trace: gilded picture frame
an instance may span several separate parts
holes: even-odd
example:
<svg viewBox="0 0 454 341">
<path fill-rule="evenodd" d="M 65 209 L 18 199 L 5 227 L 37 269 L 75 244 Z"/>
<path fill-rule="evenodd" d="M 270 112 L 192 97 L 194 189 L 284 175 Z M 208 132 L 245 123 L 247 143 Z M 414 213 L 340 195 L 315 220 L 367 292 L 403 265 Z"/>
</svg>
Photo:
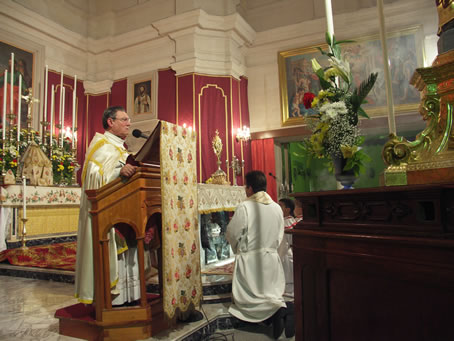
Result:
<svg viewBox="0 0 454 341">
<path fill-rule="evenodd" d="M 278 59 L 281 105 L 281 120 L 282 126 L 305 124 L 305 117 L 315 113 L 312 109 L 305 109 L 302 99 L 305 92 L 311 92 L 317 94 L 320 89 L 319 80 L 312 69 L 311 60 L 315 57 L 322 67 L 328 66 L 327 57 L 322 55 L 317 48 L 327 49 L 326 43 L 313 46 L 278 52 Z M 415 69 L 424 65 L 424 52 L 421 25 L 403 30 L 387 33 L 387 43 L 391 77 L 393 98 L 396 113 L 416 111 L 420 101 L 420 93 L 409 83 Z M 378 72 L 378 77 L 374 87 L 366 99 L 368 103 L 363 104 L 363 108 L 370 117 L 387 116 L 386 92 L 381 43 L 378 35 L 354 39 L 354 43 L 342 44 L 342 54 L 350 64 L 354 86 L 357 86 L 373 72 Z"/>
</svg>

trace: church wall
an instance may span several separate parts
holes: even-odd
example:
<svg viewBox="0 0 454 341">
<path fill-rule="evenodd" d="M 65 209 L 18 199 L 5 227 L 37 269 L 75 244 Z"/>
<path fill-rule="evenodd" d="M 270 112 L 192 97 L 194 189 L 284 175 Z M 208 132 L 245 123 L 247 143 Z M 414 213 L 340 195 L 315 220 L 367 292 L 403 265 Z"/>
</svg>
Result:
<svg viewBox="0 0 454 341">
<path fill-rule="evenodd" d="M 290 131 L 288 127 L 281 127 L 281 112 L 280 89 L 278 67 L 278 52 L 296 48 L 307 47 L 323 43 L 326 23 L 324 18 L 304 22 L 257 33 L 256 37 L 252 45 L 246 52 L 247 76 L 249 80 L 249 93 L 251 132 L 264 132 L 268 130 L 282 130 L 285 136 L 285 130 Z M 438 20 L 435 3 L 422 0 L 410 1 L 398 1 L 385 6 L 385 17 L 387 32 L 394 31 L 416 26 L 420 26 L 424 37 L 426 65 L 430 65 L 436 54 L 436 33 Z M 376 7 L 357 10 L 353 15 L 346 13 L 337 15 L 334 11 L 334 28 L 337 39 L 352 39 L 375 35 L 379 35 L 379 25 Z M 384 111 L 377 116 L 385 116 L 388 114 Z M 414 111 L 411 115 L 420 115 Z"/>
</svg>

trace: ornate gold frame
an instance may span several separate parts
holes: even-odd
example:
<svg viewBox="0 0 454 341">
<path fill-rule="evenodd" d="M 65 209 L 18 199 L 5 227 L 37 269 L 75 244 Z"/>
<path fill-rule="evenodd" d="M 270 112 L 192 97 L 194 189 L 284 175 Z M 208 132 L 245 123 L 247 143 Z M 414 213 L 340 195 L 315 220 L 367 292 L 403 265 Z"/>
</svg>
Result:
<svg viewBox="0 0 454 341">
<path fill-rule="evenodd" d="M 281 126 L 301 125 L 305 123 L 304 115 L 300 117 L 293 117 L 289 112 L 289 105 L 291 101 L 290 92 L 296 93 L 296 86 L 290 83 L 295 80 L 288 74 L 293 62 L 294 73 L 296 67 L 301 65 L 303 59 L 308 60 L 304 68 L 298 70 L 302 72 L 306 69 L 305 75 L 312 77 L 314 73 L 312 70 L 310 60 L 315 57 L 322 66 L 325 66 L 326 57 L 322 56 L 319 52 L 317 48 L 327 49 L 326 43 L 313 46 L 278 52 L 278 60 L 281 106 Z M 405 60 L 402 58 L 403 54 L 415 57 L 416 67 L 411 69 L 411 73 L 405 75 L 405 79 L 399 81 L 403 87 L 408 83 L 408 88 L 404 88 L 393 89 L 393 93 L 404 91 L 411 91 L 412 97 L 410 101 L 401 103 L 395 100 L 395 114 L 416 111 L 420 101 L 418 92 L 409 83 L 414 70 L 418 67 L 423 67 L 425 59 L 421 25 L 413 27 L 388 33 L 388 42 L 396 41 L 396 38 L 403 37 L 403 41 L 408 41 L 410 46 L 414 41 L 415 51 L 409 48 L 397 50 L 399 55 L 393 55 L 392 51 L 388 52 L 390 59 L 394 58 L 401 61 L 403 68 Z M 368 53 L 367 55 L 377 60 L 381 59 L 380 40 L 378 34 L 354 39 L 354 43 L 344 44 L 343 53 L 347 50 L 353 58 L 358 55 L 354 53 L 353 48 L 371 49 L 373 48 L 378 51 Z M 384 85 L 384 76 L 378 79 L 374 89 L 382 91 L 380 96 L 375 96 L 385 102 L 380 105 L 364 105 L 363 107 L 370 117 L 378 117 L 387 115 L 385 90 Z M 361 73 L 357 73 L 359 81 L 363 81 L 371 72 L 380 71 L 382 68 L 376 67 Z M 390 44 L 388 43 L 388 50 L 391 50 Z M 318 84 L 318 80 L 314 80 L 314 84 Z M 363 66 L 364 62 L 356 64 Z M 293 87 L 290 89 L 289 83 Z M 382 78 L 383 83 L 379 82 Z"/>
</svg>

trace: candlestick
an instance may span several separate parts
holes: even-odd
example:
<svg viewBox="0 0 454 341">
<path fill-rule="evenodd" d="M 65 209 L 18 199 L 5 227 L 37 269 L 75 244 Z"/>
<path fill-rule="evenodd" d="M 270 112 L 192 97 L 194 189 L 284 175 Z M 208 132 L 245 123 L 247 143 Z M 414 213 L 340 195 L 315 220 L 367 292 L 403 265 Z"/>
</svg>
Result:
<svg viewBox="0 0 454 341">
<path fill-rule="evenodd" d="M 63 98 L 63 87 L 64 89 L 63 81 L 64 73 L 63 75 L 63 70 L 61 71 L 60 84 L 60 92 L 59 109 L 59 124 L 61 124 L 62 104 Z"/>
<path fill-rule="evenodd" d="M 10 101 L 11 99 L 10 106 L 10 114 L 13 114 L 13 102 L 14 96 L 13 91 L 14 85 L 13 87 L 14 75 L 14 53 L 11 53 L 11 73 L 10 80 L 11 78 L 10 85 Z"/>
<path fill-rule="evenodd" d="M 326 21 L 327 23 L 327 32 L 330 34 L 331 40 L 334 35 L 333 15 L 332 12 L 331 0 L 325 0 Z"/>
<path fill-rule="evenodd" d="M 26 235 L 27 233 L 26 228 L 26 224 L 28 220 L 27 218 L 22 218 L 21 220 L 23 224 L 22 235 L 22 249 L 27 249 L 26 242 Z"/>
<path fill-rule="evenodd" d="M 73 103 L 72 110 L 73 108 L 72 115 L 72 149 L 74 149 L 75 143 L 75 129 L 76 111 L 76 99 L 77 79 L 77 75 L 75 75 L 74 83 L 73 98 Z"/>
<path fill-rule="evenodd" d="M 3 100 L 3 107 L 2 126 L 2 131 L 3 147 L 4 147 L 6 139 L 6 112 L 7 92 L 7 82 L 8 72 L 9 71 L 5 70 L 4 77 L 4 81 Z"/>
<path fill-rule="evenodd" d="M 47 101 L 48 83 L 48 65 L 46 65 L 45 68 L 45 76 L 44 95 L 44 106 L 43 117 L 43 121 L 48 122 L 47 105 Z"/>
<path fill-rule="evenodd" d="M 49 145 L 52 146 L 53 127 L 54 117 L 54 111 L 55 93 L 55 87 L 53 84 L 51 87 L 51 101 L 50 120 L 50 134 Z"/>
<path fill-rule="evenodd" d="M 377 0 L 377 7 L 379 16 L 380 26 L 380 38 L 382 46 L 382 52 L 384 64 L 384 70 L 386 89 L 386 94 L 388 109 L 388 118 L 389 134 L 393 133 L 396 134 L 396 127 L 394 111 L 394 106 L 392 93 L 392 85 L 389 67 L 387 46 L 385 28 L 385 24 L 383 10 L 383 0 Z"/>
<path fill-rule="evenodd" d="M 20 140 L 20 136 L 21 120 L 21 95 L 22 79 L 22 75 L 19 75 L 19 79 L 18 98 L 18 103 L 17 122 L 17 141 L 19 144 Z M 19 150 L 19 145 L 18 148 Z"/>
<path fill-rule="evenodd" d="M 61 142 L 61 147 L 63 147 L 64 133 L 64 126 L 65 108 L 65 88 L 63 88 L 62 97 L 63 95 L 62 108 L 60 120 L 60 122 L 61 128 L 60 126 Z"/>
<path fill-rule="evenodd" d="M 26 177 L 24 176 L 22 176 L 23 186 L 23 194 L 22 192 L 23 200 L 23 218 L 26 219 Z"/>
</svg>

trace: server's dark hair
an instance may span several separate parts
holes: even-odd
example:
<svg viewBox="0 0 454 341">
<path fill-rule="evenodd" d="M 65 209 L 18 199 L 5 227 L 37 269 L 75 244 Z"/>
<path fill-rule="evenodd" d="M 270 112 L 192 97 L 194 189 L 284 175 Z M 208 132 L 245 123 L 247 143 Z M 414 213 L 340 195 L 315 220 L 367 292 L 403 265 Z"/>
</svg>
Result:
<svg viewBox="0 0 454 341">
<path fill-rule="evenodd" d="M 248 172 L 245 177 L 246 185 L 247 186 L 251 187 L 254 193 L 256 193 L 260 191 L 266 191 L 267 186 L 267 182 L 265 174 L 263 172 L 256 170 L 255 170 Z"/>
<path fill-rule="evenodd" d="M 286 198 L 281 198 L 283 199 L 279 199 L 279 202 L 283 204 L 285 207 L 290 209 L 290 215 L 293 217 L 295 217 L 294 211 L 295 207 L 295 203 L 292 199 Z"/>
</svg>

